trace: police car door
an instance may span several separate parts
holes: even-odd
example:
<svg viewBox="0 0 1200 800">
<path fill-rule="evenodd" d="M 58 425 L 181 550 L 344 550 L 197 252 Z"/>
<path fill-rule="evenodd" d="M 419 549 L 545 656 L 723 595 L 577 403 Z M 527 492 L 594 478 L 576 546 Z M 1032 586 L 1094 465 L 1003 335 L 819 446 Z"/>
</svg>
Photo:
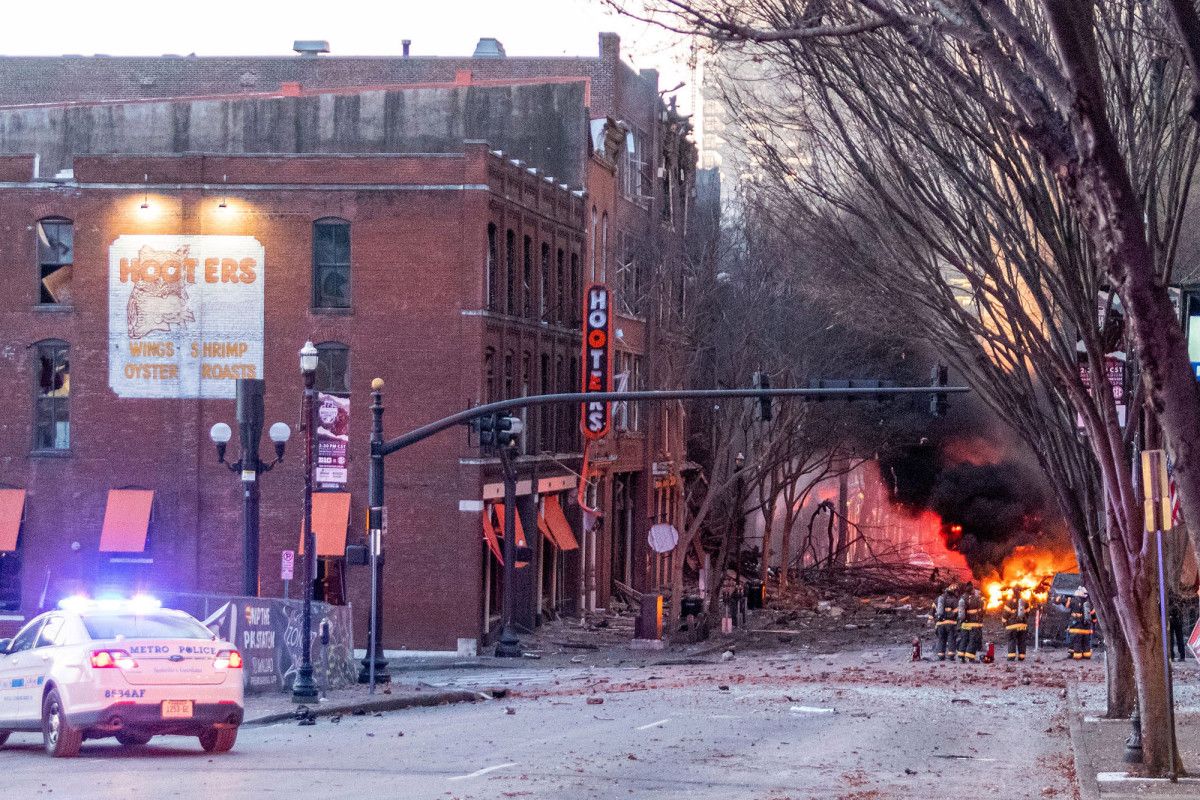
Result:
<svg viewBox="0 0 1200 800">
<path fill-rule="evenodd" d="M 27 710 L 30 705 L 36 705 L 40 699 L 40 688 L 28 685 L 31 676 L 36 680 L 33 660 L 40 660 L 31 650 L 45 621 L 45 617 L 38 617 L 25 626 L 10 643 L 7 653 L 0 657 L 0 721 L 24 721 L 40 716 L 40 711 L 31 716 Z"/>
</svg>

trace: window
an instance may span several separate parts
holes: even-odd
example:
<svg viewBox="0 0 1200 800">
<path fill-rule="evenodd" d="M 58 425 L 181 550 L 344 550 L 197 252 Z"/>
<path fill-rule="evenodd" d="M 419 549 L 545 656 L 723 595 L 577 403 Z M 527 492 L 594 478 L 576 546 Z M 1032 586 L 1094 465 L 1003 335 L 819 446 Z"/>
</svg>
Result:
<svg viewBox="0 0 1200 800">
<path fill-rule="evenodd" d="M 539 285 L 539 319 L 543 322 L 548 322 L 548 312 L 550 307 L 548 295 L 551 286 L 550 263 L 550 247 L 548 243 L 543 242 L 541 246 L 540 278 Z"/>
<path fill-rule="evenodd" d="M 49 647 L 61 644 L 60 635 L 64 626 L 65 618 L 56 615 L 48 618 L 45 624 L 42 628 L 33 646 L 34 648 Z"/>
<path fill-rule="evenodd" d="M 564 251 L 560 248 L 557 252 L 557 275 L 555 285 L 555 296 L 557 300 L 552 317 L 555 322 L 561 324 L 565 321 L 567 312 L 565 308 L 567 301 L 567 293 L 565 289 L 565 276 Z"/>
<path fill-rule="evenodd" d="M 499 294 L 501 284 L 499 274 L 499 260 L 496 224 L 489 223 L 487 228 L 488 244 L 486 272 L 485 276 L 486 284 L 485 294 L 487 307 L 494 311 L 500 311 L 500 298 Z"/>
<path fill-rule="evenodd" d="M 37 224 L 37 257 L 39 264 L 39 304 L 70 304 L 73 263 L 73 223 L 67 219 L 54 218 L 41 220 Z"/>
<path fill-rule="evenodd" d="M 556 432 L 554 444 L 554 452 L 565 452 L 565 445 L 571 420 L 570 414 L 577 406 L 558 403 L 554 405 L 556 418 Z M 556 363 L 555 392 L 558 393 L 568 391 L 564 370 L 565 366 L 562 356 L 557 356 Z"/>
<path fill-rule="evenodd" d="M 590 238 L 589 254 L 590 258 L 590 271 L 593 281 L 596 277 L 597 251 L 597 229 L 598 223 L 597 210 L 594 205 L 591 212 L 591 223 L 589 232 Z"/>
<path fill-rule="evenodd" d="M 34 449 L 46 451 L 67 450 L 70 444 L 69 427 L 69 398 L 70 386 L 68 344 L 55 340 L 37 344 L 38 359 L 37 363 L 34 438 Z"/>
<path fill-rule="evenodd" d="M 347 397 L 350 393 L 350 351 L 348 346 L 338 342 L 324 342 L 317 345 L 318 359 L 315 387 L 318 391 Z"/>
<path fill-rule="evenodd" d="M 44 618 L 36 618 L 25 626 L 12 640 L 8 649 L 8 653 L 10 654 L 31 649 L 45 620 Z"/>
<path fill-rule="evenodd" d="M 516 282 L 517 278 L 515 264 L 516 237 L 513 229 L 508 229 L 506 233 L 506 299 L 505 312 L 511 315 L 518 313 L 516 294 Z"/>
<path fill-rule="evenodd" d="M 567 407 L 565 411 L 568 436 L 567 450 L 571 452 L 578 452 L 581 448 L 581 435 L 578 406 L 574 407 Z M 582 384 L 579 356 L 572 356 L 569 363 L 569 371 L 566 378 L 567 382 L 565 391 L 572 391 Z"/>
<path fill-rule="evenodd" d="M 626 142 L 626 149 L 620 163 L 623 196 L 639 203 L 650 199 L 651 189 L 650 167 L 647 158 L 649 151 L 645 135 L 635 129 L 629 131 Z"/>
<path fill-rule="evenodd" d="M 532 260 L 533 256 L 532 241 L 530 236 L 525 236 L 523 240 L 523 265 L 522 294 L 523 316 L 528 319 L 533 317 L 533 267 Z"/>
<path fill-rule="evenodd" d="M 569 294 L 568 308 L 571 309 L 567 319 L 568 325 L 577 326 L 581 325 L 582 303 L 582 289 L 580 280 L 579 259 L 577 253 L 571 253 L 571 260 Z"/>
<path fill-rule="evenodd" d="M 83 624 L 91 640 L 128 639 L 180 639 L 210 641 L 214 638 L 212 632 L 197 621 L 181 613 L 177 614 L 162 612 L 139 615 L 129 613 L 114 612 L 90 614 L 83 617 Z"/>
<path fill-rule="evenodd" d="M 489 403 L 496 400 L 495 350 L 496 349 L 488 347 L 484 353 L 484 392 L 483 403 Z"/>
<path fill-rule="evenodd" d="M 552 414 L 555 406 L 547 405 L 538 406 L 540 426 L 539 444 L 543 450 L 553 450 L 553 435 L 554 427 Z M 541 354 L 540 394 L 548 394 L 553 392 L 551 377 L 551 357 L 547 354 Z"/>
<path fill-rule="evenodd" d="M 638 247 L 634 237 L 618 233 L 615 283 L 617 301 L 622 312 L 635 316 L 640 315 L 642 306 L 641 270 L 638 258 Z"/>
<path fill-rule="evenodd" d="M 351 262 L 350 245 L 350 223 L 340 219 L 322 219 L 313 224 L 313 307 L 318 308 L 347 308 L 351 306 L 350 281 Z"/>
<path fill-rule="evenodd" d="M 514 359 L 512 351 L 508 351 L 505 356 L 504 361 L 504 395 L 502 399 L 508 400 L 514 398 L 514 383 L 515 379 L 514 372 Z"/>
<path fill-rule="evenodd" d="M 528 351 L 522 354 L 521 393 L 521 397 L 526 397 L 530 395 L 532 372 L 532 356 Z M 521 454 L 526 454 L 530 453 L 530 439 L 534 438 L 535 432 L 529 428 L 528 406 L 522 406 L 520 413 L 524 434 L 520 439 Z"/>
<path fill-rule="evenodd" d="M 605 211 L 602 216 L 601 231 L 601 244 L 599 268 L 599 276 L 593 279 L 603 283 L 607 281 L 608 245 L 608 215 Z"/>
</svg>

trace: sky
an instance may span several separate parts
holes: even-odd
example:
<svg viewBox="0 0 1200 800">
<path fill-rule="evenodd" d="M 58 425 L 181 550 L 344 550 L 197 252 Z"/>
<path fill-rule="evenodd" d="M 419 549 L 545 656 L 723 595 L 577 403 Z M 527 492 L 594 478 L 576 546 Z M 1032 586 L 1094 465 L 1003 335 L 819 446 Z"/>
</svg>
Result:
<svg viewBox="0 0 1200 800">
<path fill-rule="evenodd" d="M 5 23 L 0 31 L 0 55 L 106 54 L 111 55 L 290 55 L 294 39 L 329 40 L 332 55 L 400 55 L 402 39 L 412 39 L 412 55 L 470 55 L 479 37 L 498 37 L 509 55 L 596 55 L 599 31 L 615 31 L 622 36 L 622 58 L 636 68 L 659 68 L 661 89 L 692 80 L 686 65 L 687 44 L 674 35 L 614 13 L 598 0 L 303 0 L 207 0 L 197 3 L 129 0 L 58 0 L 50 7 L 32 3 L 13 4 L 5 9 Z M 690 84 L 678 93 L 681 106 L 690 108 Z"/>
</svg>

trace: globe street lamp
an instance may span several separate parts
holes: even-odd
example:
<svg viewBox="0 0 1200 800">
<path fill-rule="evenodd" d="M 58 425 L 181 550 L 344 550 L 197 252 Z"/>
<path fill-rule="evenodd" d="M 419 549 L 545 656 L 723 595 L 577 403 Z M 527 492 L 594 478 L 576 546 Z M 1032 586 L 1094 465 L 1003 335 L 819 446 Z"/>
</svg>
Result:
<svg viewBox="0 0 1200 800">
<path fill-rule="evenodd" d="M 217 449 L 218 462 L 225 464 L 233 472 L 240 474 L 243 491 L 243 579 L 242 592 L 244 596 L 257 597 L 259 593 L 259 544 L 260 492 L 258 476 L 273 469 L 283 458 L 285 446 L 292 432 L 286 423 L 275 422 L 269 429 L 269 437 L 274 444 L 276 456 L 273 461 L 265 462 L 259 457 L 259 444 L 264 416 L 263 409 L 265 382 L 260 379 L 239 379 L 236 384 L 237 411 L 236 418 L 239 430 L 240 458 L 232 464 L 225 459 L 227 446 L 232 437 L 232 430 L 228 424 L 220 421 L 211 428 L 210 437 Z"/>
<path fill-rule="evenodd" d="M 299 703 L 310 703 L 318 700 L 318 691 L 314 681 L 311 657 L 313 584 L 315 572 L 316 546 L 312 526 L 313 471 L 315 459 L 314 385 L 319 353 L 311 341 L 307 341 L 299 352 L 300 366 L 304 384 L 303 407 L 303 422 L 305 434 L 305 479 L 303 527 L 304 561 L 304 587 L 302 625 L 302 659 L 298 674 L 293 683 L 292 701 Z"/>
</svg>

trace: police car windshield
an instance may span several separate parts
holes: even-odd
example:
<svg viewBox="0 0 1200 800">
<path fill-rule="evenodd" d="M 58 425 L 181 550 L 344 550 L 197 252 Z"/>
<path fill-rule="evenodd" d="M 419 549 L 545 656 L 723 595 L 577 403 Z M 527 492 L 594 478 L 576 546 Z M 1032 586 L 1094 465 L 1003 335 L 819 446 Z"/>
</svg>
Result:
<svg viewBox="0 0 1200 800">
<path fill-rule="evenodd" d="M 83 615 L 82 620 L 92 640 L 129 639 L 183 639 L 210 640 L 214 637 L 209 630 L 191 618 L 159 613 L 138 615 L 133 613 L 106 612 Z"/>
</svg>

